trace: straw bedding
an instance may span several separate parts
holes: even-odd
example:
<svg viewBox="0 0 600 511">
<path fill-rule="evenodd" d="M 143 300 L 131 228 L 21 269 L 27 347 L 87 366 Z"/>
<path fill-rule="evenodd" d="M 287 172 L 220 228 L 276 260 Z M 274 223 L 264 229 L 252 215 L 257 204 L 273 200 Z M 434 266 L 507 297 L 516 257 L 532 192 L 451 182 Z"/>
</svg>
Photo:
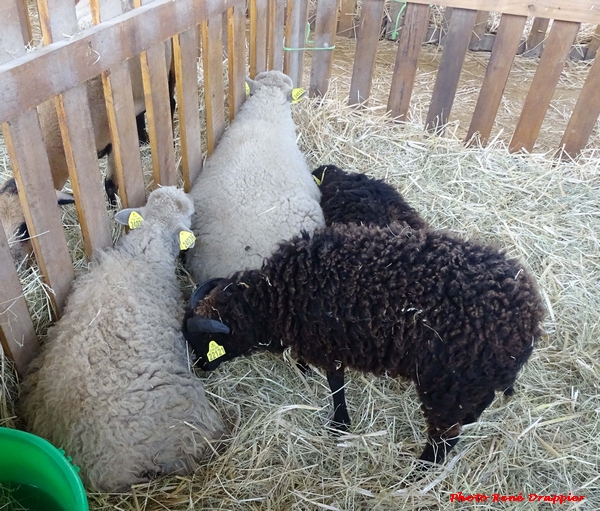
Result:
<svg viewBox="0 0 600 511">
<path fill-rule="evenodd" d="M 313 167 L 326 162 L 383 179 L 397 188 L 431 225 L 505 247 L 509 255 L 521 257 L 537 278 L 548 308 L 545 336 L 517 381 L 514 398 L 497 397 L 477 423 L 466 427 L 459 443 L 446 464 L 429 472 L 418 482 L 409 478 L 427 434 L 415 390 L 409 382 L 347 372 L 347 402 L 354 421 L 351 434 L 334 439 L 324 427 L 332 413 L 327 380 L 319 372 L 300 373 L 291 362 L 266 353 L 235 360 L 211 374 L 199 374 L 211 399 L 230 420 L 231 436 L 194 476 L 165 478 L 118 495 L 90 494 L 92 510 L 176 510 L 199 509 L 255 510 L 318 510 L 471 509 L 476 504 L 451 502 L 451 493 L 490 495 L 476 509 L 552 509 L 549 503 L 492 502 L 494 493 L 502 496 L 570 494 L 587 497 L 581 502 L 566 502 L 561 509 L 600 509 L 598 465 L 600 461 L 600 325 L 598 307 L 600 300 L 600 150 L 587 149 L 577 162 L 557 163 L 550 154 L 508 155 L 503 133 L 486 148 L 465 148 L 458 135 L 467 127 L 458 119 L 443 138 L 424 135 L 421 112 L 426 112 L 428 85 L 417 88 L 417 104 L 410 124 L 397 125 L 382 116 L 386 99 L 384 89 L 389 86 L 388 53 L 379 53 L 374 95 L 369 108 L 358 110 L 345 106 L 350 61 L 342 50 L 336 59 L 330 92 L 323 101 L 304 100 L 293 109 L 301 147 Z M 42 332 L 47 324 L 47 306 L 37 269 L 22 273 L 27 296 Z M 17 391 L 11 371 L 3 357 L 1 368 L 0 425 L 14 426 L 12 404 Z M 74 257 L 82 258 L 75 209 L 69 206 L 64 216 Z M 539 148 L 549 148 L 557 135 L 545 126 Z M 459 94 L 454 111 L 468 109 L 469 94 Z M 518 112 L 509 96 L 502 105 L 508 119 Z M 425 67 L 438 57 L 426 53 L 421 64 Z M 9 159 L 0 152 L 0 164 L 7 169 Z M 554 111 L 571 108 L 555 101 Z M 476 56 L 467 64 L 479 67 Z M 579 67 L 574 74 L 585 76 Z"/>
</svg>

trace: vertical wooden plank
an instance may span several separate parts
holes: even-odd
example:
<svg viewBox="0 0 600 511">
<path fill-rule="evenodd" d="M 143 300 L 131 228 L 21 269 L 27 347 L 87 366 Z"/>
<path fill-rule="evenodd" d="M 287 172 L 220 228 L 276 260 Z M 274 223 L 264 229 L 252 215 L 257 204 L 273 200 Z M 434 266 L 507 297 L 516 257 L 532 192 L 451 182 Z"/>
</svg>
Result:
<svg viewBox="0 0 600 511">
<path fill-rule="evenodd" d="M 581 150 L 585 147 L 600 114 L 600 94 L 597 93 L 600 89 L 600 59 L 596 58 L 591 67 L 576 104 L 568 123 L 560 144 L 564 151 L 563 157 L 569 156 L 575 158 Z"/>
<path fill-rule="evenodd" d="M 27 45 L 32 42 L 32 31 L 31 24 L 28 11 L 27 0 L 15 0 L 18 11 L 18 14 L 20 22 L 23 41 Z"/>
<path fill-rule="evenodd" d="M 70 90 L 57 98 L 57 108 L 62 136 L 68 165 L 72 188 L 75 198 L 86 253 L 89 260 L 95 251 L 112 245 L 112 237 L 107 214 L 101 175 L 99 169 L 91 117 L 87 102 L 87 90 L 84 84 Z"/>
<path fill-rule="evenodd" d="M 0 343 L 5 355 L 13 360 L 19 374 L 23 375 L 27 366 L 32 359 L 39 346 L 27 305 L 23 295 L 23 291 L 12 259 L 4 230 L 0 228 L 0 281 L 2 285 L 0 289 Z"/>
<path fill-rule="evenodd" d="M 268 48 L 268 68 L 280 71 L 283 71 L 283 57 L 284 35 L 284 18 L 285 4 L 286 0 L 268 0 L 269 14 L 269 22 L 268 31 L 269 35 Z"/>
<path fill-rule="evenodd" d="M 597 52 L 600 47 L 600 25 L 598 25 L 593 35 L 591 40 L 588 44 L 586 48 L 585 58 L 588 60 L 595 58 Z"/>
<path fill-rule="evenodd" d="M 408 3 L 406 10 L 404 24 L 399 36 L 398 49 L 387 108 L 391 113 L 392 118 L 402 121 L 406 120 L 413 88 L 421 45 L 427 31 L 429 18 L 429 5 Z"/>
<path fill-rule="evenodd" d="M 55 41 L 59 41 L 69 37 L 77 32 L 77 22 L 75 10 L 75 0 L 38 0 L 38 6 L 39 18 L 44 44 L 47 45 Z"/>
<path fill-rule="evenodd" d="M 245 99 L 245 88 L 244 84 L 246 67 L 245 66 L 245 4 L 243 2 L 228 10 L 228 26 L 229 84 L 228 90 L 229 102 L 229 118 L 231 122 L 239 110 Z"/>
<path fill-rule="evenodd" d="M 537 17 L 534 20 L 526 41 L 526 46 L 524 56 L 541 56 L 543 49 L 542 44 L 545 39 L 550 20 L 546 18 L 541 18 Z"/>
<path fill-rule="evenodd" d="M 355 27 L 354 20 L 357 8 L 357 0 L 341 0 L 341 5 L 337 33 L 339 35 L 350 38 L 355 37 Z"/>
<path fill-rule="evenodd" d="M 249 0 L 250 26 L 250 77 L 253 78 L 259 73 L 267 69 L 267 43 L 268 21 L 268 0 Z"/>
<path fill-rule="evenodd" d="M 473 10 L 453 8 L 449 30 L 444 42 L 444 47 L 442 57 L 438 71 L 426 122 L 426 129 L 439 133 L 443 132 L 444 126 L 447 122 L 451 111 L 461 72 L 473 28 L 477 15 L 477 11 Z"/>
<path fill-rule="evenodd" d="M 3 124 L 3 133 L 11 161 L 14 176 L 18 187 L 21 203 L 38 264 L 46 282 L 53 292 L 50 296 L 55 317 L 60 317 L 74 274 L 63 228 L 60 212 L 56 202 L 56 196 L 37 112 L 33 109 L 16 119 Z"/>
<path fill-rule="evenodd" d="M 222 16 L 216 16 L 202 22 L 202 49 L 204 76 L 204 90 L 206 117 L 206 126 L 207 148 L 209 155 L 213 152 L 216 145 L 225 128 L 223 69 L 222 46 Z"/>
<path fill-rule="evenodd" d="M 364 0 L 362 4 L 362 10 L 360 19 L 351 85 L 349 101 L 349 105 L 353 105 L 365 102 L 369 98 L 375 60 L 381 27 L 381 22 L 385 0 Z"/>
<path fill-rule="evenodd" d="M 317 5 L 315 32 L 313 37 L 314 43 L 310 83 L 310 97 L 323 96 L 327 91 L 330 79 L 336 28 L 337 22 L 338 4 L 338 0 L 320 0 Z"/>
<path fill-rule="evenodd" d="M 466 138 L 469 142 L 476 133 L 482 144 L 487 143 L 501 100 L 527 18 L 523 16 L 504 14 L 501 19 L 484 79 Z"/>
<path fill-rule="evenodd" d="M 139 207 L 145 204 L 145 186 L 135 118 L 135 109 L 129 63 L 124 62 L 102 73 L 102 80 L 107 111 L 108 122 L 112 141 L 112 154 L 119 190 L 120 201 L 123 207 Z M 121 0 L 90 0 L 93 20 L 95 24 L 108 20 L 123 13 Z"/>
<path fill-rule="evenodd" d="M 519 120 L 509 146 L 511 152 L 522 150 L 531 151 L 533 147 L 564 65 L 580 26 L 580 23 L 555 20 L 549 34 L 545 48 L 525 101 Z"/>
<path fill-rule="evenodd" d="M 288 0 L 287 8 L 286 31 L 286 49 L 284 57 L 284 71 L 292 80 L 295 87 L 301 87 L 302 83 L 304 52 L 302 49 L 306 46 L 306 29 L 308 17 L 308 0 Z"/>
<path fill-rule="evenodd" d="M 480 44 L 483 37 L 485 33 L 487 27 L 490 14 L 489 11 L 477 11 L 477 15 L 469 44 L 470 49 L 476 48 Z"/>
<path fill-rule="evenodd" d="M 0 228 L 0 294 L 0 342 L 5 354 L 14 361 L 18 372 L 23 375 L 27 366 L 33 357 L 39 346 L 22 288 L 11 256 L 4 230 Z M 4 63 L 25 53 L 24 42 L 22 35 L 21 24 L 17 14 L 16 5 L 4 1 L 0 6 L 0 64 Z"/>
<path fill-rule="evenodd" d="M 176 84 L 182 159 L 182 167 L 185 190 L 188 191 L 202 168 L 202 156 L 197 70 L 197 45 L 196 32 L 195 28 L 180 34 L 173 38 L 176 80 Z"/>
<path fill-rule="evenodd" d="M 59 96 L 55 100 L 66 158 L 84 243 L 84 248 L 88 257 L 91 258 L 94 251 L 112 245 L 112 238 L 107 216 L 101 177 L 98 165 L 94 134 L 88 100 L 86 84 L 81 84 Z M 75 18 L 67 15 L 74 6 L 73 0 L 39 0 L 41 26 L 46 44 L 62 40 L 64 34 L 77 32 L 77 23 Z M 59 18 L 62 14 L 66 18 Z"/>
<path fill-rule="evenodd" d="M 140 58 L 149 137 L 153 166 L 154 185 L 178 185 L 178 175 L 175 160 L 172 119 L 168 81 L 168 70 L 166 58 L 166 51 L 170 51 L 170 41 L 164 44 L 159 44 L 141 53 Z M 136 8 L 150 3 L 154 0 L 133 0 Z"/>
</svg>

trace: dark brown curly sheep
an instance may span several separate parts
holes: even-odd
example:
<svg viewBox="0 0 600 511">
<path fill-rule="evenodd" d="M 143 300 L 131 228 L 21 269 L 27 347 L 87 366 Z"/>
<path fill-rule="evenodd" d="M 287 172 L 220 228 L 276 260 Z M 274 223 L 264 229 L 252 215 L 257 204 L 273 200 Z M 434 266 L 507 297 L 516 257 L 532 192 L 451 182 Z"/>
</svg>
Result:
<svg viewBox="0 0 600 511">
<path fill-rule="evenodd" d="M 235 273 L 231 279 L 214 279 L 198 287 L 192 298 L 193 317 L 188 317 L 183 330 L 197 356 L 200 369 L 214 370 L 221 362 L 262 350 L 281 352 L 288 345 L 295 356 L 326 371 L 334 399 L 333 427 L 344 430 L 350 425 L 343 389 L 345 366 L 369 374 L 409 377 L 416 386 L 428 426 L 429 442 L 420 459 L 439 463 L 456 443 L 462 425 L 475 421 L 494 398 L 495 391 L 511 393 L 517 374 L 529 357 L 541 332 L 540 323 L 544 312 L 534 280 L 517 259 L 509 259 L 495 248 L 459 240 L 445 233 L 411 229 L 399 223 L 386 228 L 336 224 L 314 234 L 312 238 L 305 234 L 281 245 L 261 269 Z"/>
<path fill-rule="evenodd" d="M 404 222 L 413 229 L 421 229 L 429 227 L 416 210 L 409 205 L 394 187 L 381 180 L 372 178 L 360 173 L 349 173 L 333 165 L 323 165 L 316 169 L 312 173 L 321 191 L 321 205 L 327 226 L 333 223 L 354 223 L 366 225 L 378 225 L 383 226 L 396 222 Z"/>
</svg>

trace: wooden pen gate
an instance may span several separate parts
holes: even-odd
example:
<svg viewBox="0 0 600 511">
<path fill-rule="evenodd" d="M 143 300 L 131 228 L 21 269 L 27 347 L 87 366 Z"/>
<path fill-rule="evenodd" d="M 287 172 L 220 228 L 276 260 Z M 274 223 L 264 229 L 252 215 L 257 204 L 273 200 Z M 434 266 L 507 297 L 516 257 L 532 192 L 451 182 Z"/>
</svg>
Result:
<svg viewBox="0 0 600 511">
<path fill-rule="evenodd" d="M 164 42 L 172 38 L 182 160 L 181 172 L 187 190 L 201 168 L 204 151 L 210 154 L 225 128 L 226 105 L 232 119 L 245 98 L 243 79 L 247 71 L 246 45 L 248 41 L 248 66 L 250 77 L 265 69 L 282 69 L 301 86 L 305 51 L 311 50 L 310 96 L 320 96 L 328 90 L 336 32 L 346 33 L 351 26 L 356 0 L 319 0 L 315 7 L 311 48 L 307 48 L 308 0 L 250 0 L 247 7 L 245 0 L 151 0 L 123 14 L 120 0 L 91 0 L 95 26 L 76 36 L 75 0 L 37 0 L 45 47 L 28 53 L 23 43 L 31 39 L 26 0 L 3 0 L 0 6 L 0 120 L 38 264 L 47 284 L 53 290 L 54 317 L 59 317 L 74 275 L 55 197 L 36 106 L 53 97 L 58 113 L 87 256 L 111 243 L 109 226 L 84 83 L 95 76 L 102 76 L 123 206 L 138 206 L 146 202 L 127 59 L 141 58 L 155 184 L 177 184 L 179 176 L 173 147 Z M 528 3 L 484 0 L 446 0 L 438 4 L 453 8 L 426 122 L 428 130 L 441 132 L 449 117 L 467 50 L 482 12 L 497 11 L 503 14 L 466 139 L 476 135 L 484 142 L 488 139 L 528 16 L 554 20 L 510 144 L 510 150 L 531 150 L 540 130 L 566 58 L 582 21 L 600 23 L 600 6 L 589 0 L 573 0 L 566 5 L 558 0 L 532 0 Z M 4 350 L 23 371 L 39 345 L 4 233 L 0 232 L 0 338 Z M 404 21 L 398 32 L 398 54 L 390 86 L 388 108 L 394 118 L 402 120 L 408 113 L 420 49 L 429 25 L 429 1 L 416 0 L 403 7 Z M 385 0 L 363 0 L 348 103 L 357 104 L 368 101 Z M 600 110 L 600 65 L 594 61 L 560 143 L 566 154 L 575 155 L 586 145 Z M 201 47 L 206 135 L 206 147 L 201 146 L 197 71 L 198 41 Z M 228 87 L 223 81 L 223 49 L 227 52 Z"/>
</svg>

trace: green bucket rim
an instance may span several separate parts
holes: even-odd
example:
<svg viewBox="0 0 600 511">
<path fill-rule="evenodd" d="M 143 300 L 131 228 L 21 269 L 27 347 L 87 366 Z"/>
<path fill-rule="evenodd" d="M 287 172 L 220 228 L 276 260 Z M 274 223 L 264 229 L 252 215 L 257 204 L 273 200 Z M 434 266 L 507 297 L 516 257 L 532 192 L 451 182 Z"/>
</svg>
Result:
<svg viewBox="0 0 600 511">
<path fill-rule="evenodd" d="M 81 479 L 76 469 L 70 462 L 62 450 L 56 447 L 51 443 L 43 438 L 28 432 L 6 427 L 0 427 L 0 438 L 12 438 L 29 443 L 49 456 L 52 461 L 58 465 L 57 467 L 65 476 L 72 490 L 77 509 L 84 511 L 88 511 L 89 509 L 86 493 Z"/>
</svg>

